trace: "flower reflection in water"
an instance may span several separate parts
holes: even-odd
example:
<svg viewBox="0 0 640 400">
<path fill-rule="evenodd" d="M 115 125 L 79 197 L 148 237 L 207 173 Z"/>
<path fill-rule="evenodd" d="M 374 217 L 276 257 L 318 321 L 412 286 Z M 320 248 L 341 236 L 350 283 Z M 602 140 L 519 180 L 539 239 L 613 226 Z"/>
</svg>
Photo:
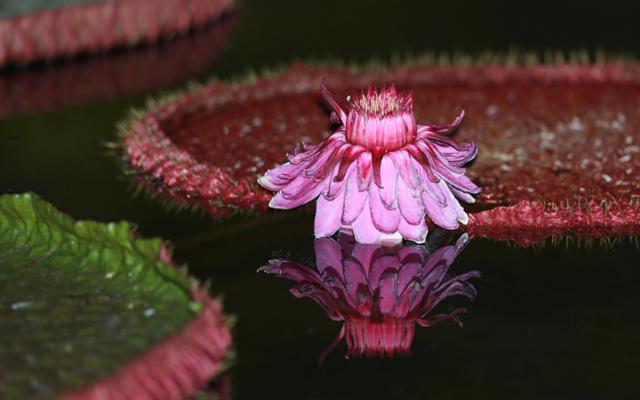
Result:
<svg viewBox="0 0 640 400">
<path fill-rule="evenodd" d="M 419 245 L 386 247 L 377 245 L 356 243 L 353 236 L 341 234 L 338 239 L 322 238 L 315 240 L 315 247 L 317 270 L 291 260 L 273 259 L 261 270 L 295 281 L 295 286 L 290 290 L 294 296 L 311 298 L 322 307 L 331 319 L 344 322 L 337 338 L 322 356 L 321 360 L 344 338 L 347 345 L 347 357 L 361 357 L 409 355 L 415 332 L 415 323 L 426 328 L 446 320 L 452 320 L 462 327 L 459 314 L 466 312 L 466 308 L 457 308 L 447 313 L 432 313 L 437 305 L 446 298 L 454 296 L 464 296 L 471 300 L 475 299 L 476 291 L 468 279 L 480 277 L 479 271 L 472 271 L 459 275 L 450 274 L 449 268 L 467 242 L 467 234 L 461 236 L 454 244 L 444 245 L 432 251 L 426 246 Z"/>
</svg>

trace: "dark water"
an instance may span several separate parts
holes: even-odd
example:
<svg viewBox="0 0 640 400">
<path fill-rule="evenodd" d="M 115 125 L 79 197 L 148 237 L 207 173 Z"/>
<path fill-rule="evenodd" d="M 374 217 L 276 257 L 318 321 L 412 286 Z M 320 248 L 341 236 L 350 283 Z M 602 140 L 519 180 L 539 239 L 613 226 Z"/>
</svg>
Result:
<svg viewBox="0 0 640 400">
<path fill-rule="evenodd" d="M 640 274 L 637 258 L 639 253 L 635 245 L 625 242 L 609 250 L 600 245 L 589 249 L 573 245 L 532 249 L 524 249 L 486 240 L 473 240 L 450 267 L 455 275 L 477 269 L 483 276 L 473 281 L 479 295 L 474 303 L 454 298 L 443 301 L 439 310 L 450 311 L 453 306 L 465 305 L 469 312 L 462 316 L 464 329 L 448 321 L 430 328 L 416 328 L 412 357 L 389 359 L 345 359 L 346 347 L 344 342 L 328 356 L 321 368 L 317 358 L 336 336 L 342 324 L 331 320 L 310 299 L 296 299 L 287 291 L 293 286 L 290 281 L 255 272 L 255 266 L 265 264 L 269 258 L 286 256 L 313 266 L 313 241 L 309 234 L 313 223 L 309 218 L 281 222 L 284 233 L 273 241 L 273 226 L 253 228 L 198 243 L 179 243 L 180 253 L 198 276 L 213 276 L 214 288 L 225 294 L 225 306 L 240 317 L 237 328 L 238 364 L 231 371 L 234 389 L 240 398 L 253 398 L 265 394 L 294 399 L 373 398 L 415 399 L 421 398 L 636 398 L 639 392 L 634 376 L 640 364 L 640 319 L 636 311 L 640 298 L 636 287 Z"/>
<path fill-rule="evenodd" d="M 416 331 L 412 357 L 388 359 L 346 359 L 344 342 L 318 367 L 318 357 L 339 332 L 342 323 L 331 321 L 313 301 L 294 298 L 288 291 L 292 282 L 255 271 L 273 257 L 286 257 L 314 265 L 311 216 L 299 213 L 213 223 L 203 216 L 168 210 L 161 203 L 142 196 L 134 197 L 132 187 L 104 143 L 118 140 L 114 124 L 126 117 L 129 108 L 142 106 L 146 98 L 181 87 L 181 81 L 172 86 L 49 111 L 17 115 L 0 120 L 0 192 L 5 193 L 35 191 L 72 216 L 106 221 L 124 219 L 133 221 L 144 236 L 161 236 L 174 241 L 176 261 L 189 264 L 192 274 L 212 281 L 213 293 L 224 295 L 226 310 L 239 318 L 235 333 L 237 360 L 229 375 L 235 398 L 277 397 L 294 399 L 413 398 L 637 398 L 640 392 L 634 375 L 640 366 L 640 318 L 637 313 L 640 251 L 628 238 L 612 246 L 573 244 L 524 249 L 485 240 L 472 240 L 450 268 L 453 273 L 480 270 L 482 277 L 473 281 L 479 295 L 474 303 L 454 299 L 442 309 L 461 304 L 468 308 L 462 329 L 450 322 Z M 336 58 L 358 61 L 404 51 L 455 50 L 476 54 L 486 50 L 503 52 L 512 47 L 536 50 L 584 48 L 593 53 L 598 49 L 636 54 L 640 51 L 635 9 L 610 2 L 539 2 L 517 5 L 511 2 L 439 3 L 308 2 L 282 1 L 243 1 L 221 60 L 190 79 L 227 78 L 301 58 Z M 9 83 L 13 77 L 40 73 L 52 66 L 43 65 L 30 69 L 10 68 L 0 72 L 0 77 Z"/>
</svg>

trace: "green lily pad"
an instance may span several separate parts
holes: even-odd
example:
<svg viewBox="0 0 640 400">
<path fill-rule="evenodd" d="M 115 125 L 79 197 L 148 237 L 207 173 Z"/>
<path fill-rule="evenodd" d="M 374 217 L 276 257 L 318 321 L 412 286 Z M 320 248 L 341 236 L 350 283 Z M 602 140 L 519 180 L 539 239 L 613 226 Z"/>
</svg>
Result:
<svg viewBox="0 0 640 400">
<path fill-rule="evenodd" d="M 94 382 L 112 375 L 151 347 L 187 325 L 196 318 L 203 305 L 193 301 L 190 281 L 182 272 L 158 260 L 162 245 L 161 239 L 137 239 L 126 222 L 105 224 L 89 221 L 74 221 L 34 194 L 0 196 L 0 398 L 14 399 L 31 398 L 52 398 L 85 388 Z"/>
</svg>

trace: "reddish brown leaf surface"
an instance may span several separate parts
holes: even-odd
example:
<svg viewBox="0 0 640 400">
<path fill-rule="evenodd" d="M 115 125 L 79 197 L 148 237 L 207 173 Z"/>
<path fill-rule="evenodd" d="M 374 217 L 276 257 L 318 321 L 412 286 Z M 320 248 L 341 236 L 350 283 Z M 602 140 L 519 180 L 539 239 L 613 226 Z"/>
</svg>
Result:
<svg viewBox="0 0 640 400">
<path fill-rule="evenodd" d="M 330 133 L 328 109 L 320 97 L 319 86 L 322 78 L 340 98 L 359 92 L 368 86 L 395 83 L 402 89 L 413 91 L 416 120 L 432 123 L 443 123 L 451 120 L 463 107 L 468 115 L 457 133 L 457 140 L 477 142 L 479 149 L 477 160 L 469 169 L 469 176 L 483 188 L 468 227 L 470 233 L 504 239 L 511 238 L 527 243 L 552 235 L 574 234 L 580 236 L 597 237 L 640 233 L 640 214 L 638 210 L 640 185 L 640 64 L 604 63 L 593 65 L 561 65 L 445 67 L 415 64 L 388 70 L 363 72 L 341 68 L 298 65 L 275 75 L 240 84 L 213 83 L 196 92 L 178 97 L 132 121 L 124 131 L 123 144 L 129 164 L 147 178 L 147 184 L 179 201 L 197 204 L 217 218 L 232 210 L 266 210 L 271 194 L 257 186 L 256 176 L 280 162 L 302 141 L 317 142 Z M 533 236 L 520 237 L 524 231 L 536 232 Z"/>
</svg>

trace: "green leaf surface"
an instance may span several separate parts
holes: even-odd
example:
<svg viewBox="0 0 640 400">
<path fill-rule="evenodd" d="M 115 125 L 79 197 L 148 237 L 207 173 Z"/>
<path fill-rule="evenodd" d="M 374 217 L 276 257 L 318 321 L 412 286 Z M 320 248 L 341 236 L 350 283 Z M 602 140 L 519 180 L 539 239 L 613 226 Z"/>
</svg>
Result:
<svg viewBox="0 0 640 400">
<path fill-rule="evenodd" d="M 191 300 L 188 278 L 178 270 L 157 260 L 162 243 L 159 239 L 144 240 L 135 238 L 126 222 L 105 224 L 89 221 L 74 221 L 34 194 L 0 196 L 0 399 L 52 398 L 83 387 L 99 379 L 110 375 L 154 344 L 181 328 L 195 316 L 192 310 L 198 310 Z"/>
</svg>

